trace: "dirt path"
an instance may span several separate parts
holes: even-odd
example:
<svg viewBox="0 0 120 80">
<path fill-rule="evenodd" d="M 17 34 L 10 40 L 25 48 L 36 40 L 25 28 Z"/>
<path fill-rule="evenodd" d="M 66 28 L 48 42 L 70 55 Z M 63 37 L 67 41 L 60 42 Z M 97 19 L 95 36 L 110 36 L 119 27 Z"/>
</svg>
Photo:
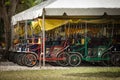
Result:
<svg viewBox="0 0 120 80">
<path fill-rule="evenodd" d="M 11 62 L 0 62 L 0 71 L 9 71 L 13 70 L 11 71 L 22 70 L 37 70 L 50 69 L 69 69 L 69 67 L 65 67 L 55 66 L 51 66 L 47 64 L 46 65 L 45 67 L 36 66 L 32 67 L 20 66 Z"/>
</svg>

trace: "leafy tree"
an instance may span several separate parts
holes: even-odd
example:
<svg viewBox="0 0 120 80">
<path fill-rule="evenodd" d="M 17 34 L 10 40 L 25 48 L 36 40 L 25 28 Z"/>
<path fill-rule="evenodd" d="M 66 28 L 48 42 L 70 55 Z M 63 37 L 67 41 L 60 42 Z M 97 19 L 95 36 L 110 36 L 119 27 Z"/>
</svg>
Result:
<svg viewBox="0 0 120 80">
<path fill-rule="evenodd" d="M 0 19 L 3 20 L 3 24 L 4 28 L 5 36 L 6 50 L 8 51 L 11 45 L 11 17 L 16 14 L 16 13 L 21 12 L 21 11 L 33 6 L 38 3 L 40 2 L 38 1 L 42 2 L 40 1 L 42 0 L 0 0 L 0 11 L 1 9 L 0 14 Z"/>
</svg>

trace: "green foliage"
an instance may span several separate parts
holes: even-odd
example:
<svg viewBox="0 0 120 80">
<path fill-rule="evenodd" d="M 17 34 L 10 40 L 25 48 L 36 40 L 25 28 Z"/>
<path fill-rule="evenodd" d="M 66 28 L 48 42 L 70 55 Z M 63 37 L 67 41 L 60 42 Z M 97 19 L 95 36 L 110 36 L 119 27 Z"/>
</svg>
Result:
<svg viewBox="0 0 120 80">
<path fill-rule="evenodd" d="M 10 5 L 10 1 L 9 0 L 5 2 L 5 5 L 8 6 Z"/>
<path fill-rule="evenodd" d="M 36 0 L 35 3 L 36 4 L 38 4 L 42 2 L 44 0 Z"/>
<path fill-rule="evenodd" d="M 17 6 L 16 13 L 18 13 L 27 9 L 36 5 L 37 4 L 38 4 L 43 0 L 21 0 Z"/>
</svg>

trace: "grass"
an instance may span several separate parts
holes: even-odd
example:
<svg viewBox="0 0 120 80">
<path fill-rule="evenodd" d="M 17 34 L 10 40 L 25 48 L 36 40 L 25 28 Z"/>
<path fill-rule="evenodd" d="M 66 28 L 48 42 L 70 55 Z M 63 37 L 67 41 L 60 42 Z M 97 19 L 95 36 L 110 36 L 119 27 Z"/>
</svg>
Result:
<svg viewBox="0 0 120 80">
<path fill-rule="evenodd" d="M 25 70 L 23 71 L 24 70 L 20 71 L 0 71 L 0 80 L 120 80 L 120 67 L 73 67 L 69 69 L 55 70 Z"/>
</svg>

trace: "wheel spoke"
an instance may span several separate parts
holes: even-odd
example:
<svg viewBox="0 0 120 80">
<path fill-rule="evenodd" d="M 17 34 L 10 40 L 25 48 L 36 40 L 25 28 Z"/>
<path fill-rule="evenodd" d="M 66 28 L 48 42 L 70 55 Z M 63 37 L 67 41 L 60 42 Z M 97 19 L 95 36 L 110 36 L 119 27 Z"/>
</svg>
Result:
<svg viewBox="0 0 120 80">
<path fill-rule="evenodd" d="M 120 66 L 120 54 L 119 53 L 115 53 L 115 55 L 114 53 L 111 59 L 112 64 L 115 66 Z"/>
<path fill-rule="evenodd" d="M 68 64 L 69 54 L 67 52 L 63 52 L 63 53 L 58 54 L 57 58 L 59 59 L 60 58 L 64 59 L 62 60 L 58 60 L 57 63 L 58 65 L 63 66 L 67 66 Z"/>
<path fill-rule="evenodd" d="M 110 66 L 111 64 L 111 54 L 109 53 L 105 53 L 105 55 L 104 53 L 102 57 L 103 61 L 102 59 L 102 64 L 105 66 Z"/>
<path fill-rule="evenodd" d="M 76 66 L 80 65 L 81 61 L 81 57 L 77 54 L 73 53 L 75 54 L 71 54 L 69 58 L 69 62 L 70 66 Z"/>
<path fill-rule="evenodd" d="M 37 58 L 34 54 L 28 53 L 27 53 L 24 58 L 25 65 L 29 67 L 31 67 L 35 66 L 37 62 Z"/>
</svg>

